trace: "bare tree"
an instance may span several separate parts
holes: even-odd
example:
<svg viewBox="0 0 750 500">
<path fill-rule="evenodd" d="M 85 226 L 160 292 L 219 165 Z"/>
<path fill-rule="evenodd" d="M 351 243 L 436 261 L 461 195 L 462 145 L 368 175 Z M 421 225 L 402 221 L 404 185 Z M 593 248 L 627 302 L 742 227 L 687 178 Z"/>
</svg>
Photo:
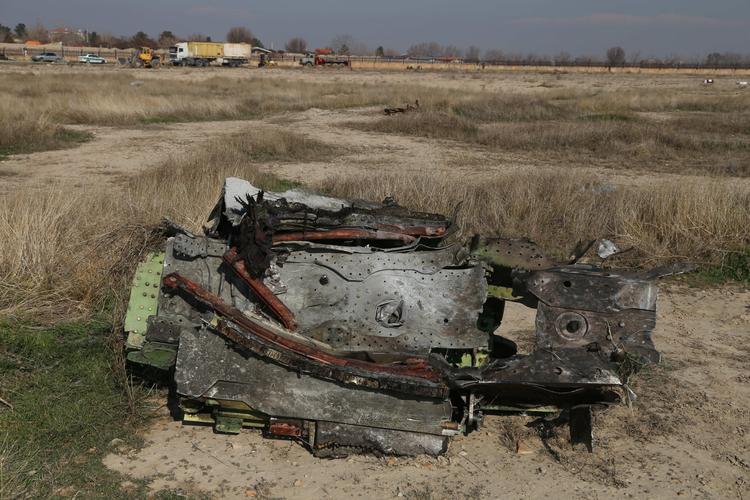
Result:
<svg viewBox="0 0 750 500">
<path fill-rule="evenodd" d="M 496 62 L 505 61 L 505 55 L 503 51 L 499 49 L 490 49 L 485 51 L 484 56 L 484 60 L 489 61 Z"/>
<path fill-rule="evenodd" d="M 618 46 L 614 46 L 607 50 L 606 55 L 607 61 L 609 66 L 621 66 L 625 64 L 626 60 L 626 56 L 625 52 L 623 48 Z"/>
<path fill-rule="evenodd" d="M 212 42 L 211 37 L 200 33 L 194 33 L 188 37 L 189 42 L 190 41 L 197 42 Z"/>
<path fill-rule="evenodd" d="M 355 55 L 374 55 L 374 50 L 370 46 L 363 42 L 355 39 L 352 44 L 348 46 L 349 48 L 349 53 Z"/>
<path fill-rule="evenodd" d="M 443 46 L 438 43 L 433 41 L 434 42 L 424 42 L 412 45 L 407 51 L 407 54 L 412 57 L 438 57 L 444 54 L 444 50 Z"/>
<path fill-rule="evenodd" d="M 330 48 L 335 52 L 341 54 L 348 54 L 350 50 L 356 42 L 353 36 L 349 34 L 339 34 L 334 36 L 330 43 Z"/>
<path fill-rule="evenodd" d="M 167 48 L 173 46 L 178 41 L 178 37 L 174 35 L 172 31 L 166 30 L 161 32 L 158 38 L 158 43 L 159 47 L 163 48 Z"/>
<path fill-rule="evenodd" d="M 449 45 L 444 47 L 441 55 L 447 57 L 461 58 L 463 55 L 463 49 L 453 45 Z"/>
<path fill-rule="evenodd" d="M 304 53 L 307 48 L 307 44 L 306 40 L 300 37 L 295 37 L 286 42 L 285 48 L 287 52 L 298 53 Z"/>
<path fill-rule="evenodd" d="M 13 43 L 13 36 L 11 28 L 0 24 L 0 42 L 5 43 Z"/>
<path fill-rule="evenodd" d="M 738 54 L 726 52 L 722 53 L 715 52 L 710 54 L 706 58 L 705 65 L 711 67 L 717 68 L 722 67 L 726 68 L 739 66 L 742 61 L 742 56 Z"/>
<path fill-rule="evenodd" d="M 553 60 L 556 65 L 569 65 L 572 60 L 572 56 L 568 52 L 562 51 L 555 56 L 554 56 Z"/>
<path fill-rule="evenodd" d="M 49 32 L 47 28 L 41 22 L 37 22 L 32 28 L 28 30 L 29 39 L 38 41 L 44 43 L 49 42 Z"/>
<path fill-rule="evenodd" d="M 99 44 L 105 47 L 112 48 L 125 48 L 129 46 L 129 40 L 121 37 L 118 37 L 109 32 L 105 32 L 97 36 L 99 37 Z"/>
<path fill-rule="evenodd" d="M 131 39 L 129 44 L 133 47 L 156 47 L 156 42 L 152 39 L 143 31 L 138 31 Z"/>
<path fill-rule="evenodd" d="M 629 54 L 628 61 L 631 66 L 635 66 L 638 65 L 641 59 L 641 52 L 636 50 L 636 51 L 632 52 Z"/>
<path fill-rule="evenodd" d="M 466 50 L 466 60 L 474 62 L 478 62 L 480 59 L 480 48 L 472 45 Z"/>
<path fill-rule="evenodd" d="M 248 28 L 242 27 L 233 27 L 227 32 L 226 36 L 227 42 L 232 43 L 245 43 L 254 44 L 254 40 L 256 40 L 256 38 Z"/>
</svg>

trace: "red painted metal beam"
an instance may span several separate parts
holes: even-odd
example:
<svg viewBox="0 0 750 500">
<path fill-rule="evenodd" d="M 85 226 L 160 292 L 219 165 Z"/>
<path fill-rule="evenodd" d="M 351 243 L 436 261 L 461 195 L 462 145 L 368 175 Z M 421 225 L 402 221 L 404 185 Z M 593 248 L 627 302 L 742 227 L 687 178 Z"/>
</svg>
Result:
<svg viewBox="0 0 750 500">
<path fill-rule="evenodd" d="M 297 323 L 291 310 L 265 285 L 262 280 L 252 277 L 247 270 L 245 260 L 239 257 L 236 248 L 231 248 L 224 254 L 223 259 L 234 271 L 253 291 L 262 303 L 267 306 L 286 329 L 293 331 L 297 330 Z"/>
<path fill-rule="evenodd" d="M 289 241 L 307 241 L 345 239 L 362 239 L 392 241 L 400 241 L 406 244 L 411 244 L 417 239 L 413 236 L 399 232 L 383 231 L 378 231 L 357 228 L 339 229 L 324 231 L 320 230 L 312 231 L 296 232 L 275 234 L 273 237 L 273 244 Z"/>
<path fill-rule="evenodd" d="M 319 349 L 275 333 L 267 326 L 260 322 L 248 317 L 239 310 L 227 304 L 214 294 L 206 290 L 198 284 L 182 276 L 178 273 L 172 273 L 163 278 L 163 286 L 175 290 L 180 290 L 208 305 L 217 313 L 235 323 L 247 333 L 258 337 L 282 350 L 288 350 L 296 354 L 325 365 L 356 368 L 371 373 L 374 377 L 378 373 L 422 379 L 433 382 L 439 382 L 441 378 L 440 374 L 433 369 L 426 358 L 416 356 L 408 358 L 401 364 L 380 364 L 372 362 L 336 356 Z"/>
</svg>

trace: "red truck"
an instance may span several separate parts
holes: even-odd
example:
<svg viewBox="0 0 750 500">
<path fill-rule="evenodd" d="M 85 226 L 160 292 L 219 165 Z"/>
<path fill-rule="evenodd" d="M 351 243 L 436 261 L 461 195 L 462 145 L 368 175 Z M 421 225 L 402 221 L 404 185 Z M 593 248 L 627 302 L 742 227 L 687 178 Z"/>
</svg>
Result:
<svg viewBox="0 0 750 500">
<path fill-rule="evenodd" d="M 350 66 L 349 56 L 337 55 L 330 49 L 325 49 L 317 48 L 313 54 L 313 52 L 308 52 L 304 57 L 300 59 L 300 64 L 307 67 L 316 66 Z"/>
</svg>

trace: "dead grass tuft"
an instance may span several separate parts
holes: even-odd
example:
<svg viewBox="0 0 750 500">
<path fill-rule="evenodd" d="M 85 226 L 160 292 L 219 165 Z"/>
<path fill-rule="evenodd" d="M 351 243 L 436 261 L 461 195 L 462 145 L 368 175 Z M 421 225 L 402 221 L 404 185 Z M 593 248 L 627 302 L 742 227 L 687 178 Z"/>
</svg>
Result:
<svg viewBox="0 0 750 500">
<path fill-rule="evenodd" d="M 520 109 L 517 115 L 497 116 L 497 120 L 478 125 L 479 119 L 441 111 L 427 111 L 396 116 L 368 122 L 350 122 L 344 125 L 361 130 L 455 140 L 506 152 L 523 153 L 546 162 L 550 156 L 574 158 L 578 161 L 588 158 L 596 160 L 617 160 L 617 166 L 646 166 L 650 170 L 684 170 L 680 160 L 692 164 L 698 162 L 697 169 L 704 173 L 744 176 L 750 175 L 750 168 L 747 161 L 750 157 L 750 136 L 743 136 L 685 132 L 682 122 L 657 124 L 626 114 L 588 114 L 572 119 L 549 121 L 533 121 L 534 111 L 529 115 Z M 738 160 L 733 168 L 715 168 L 726 161 L 727 155 Z M 492 116 L 491 111 L 485 110 L 483 119 Z M 735 127 L 734 122 L 728 122 L 727 128 Z"/>
<path fill-rule="evenodd" d="M 282 188 L 277 178 L 259 171 L 256 162 L 260 160 L 291 161 L 307 158 L 321 159 L 335 153 L 335 149 L 290 133 L 267 130 L 240 135 L 210 144 L 205 148 L 184 157 L 171 159 L 160 167 L 143 173 L 128 180 L 122 191 L 113 192 L 106 188 L 78 192 L 72 197 L 65 186 L 54 186 L 29 192 L 13 192 L 0 200 L 0 315 L 20 314 L 32 311 L 40 317 L 75 319 L 83 316 L 115 297 L 124 298 L 135 264 L 161 240 L 157 229 L 161 219 L 166 217 L 199 232 L 218 196 L 225 176 L 240 176 L 269 189 Z"/>
<path fill-rule="evenodd" d="M 597 177 L 582 178 L 578 173 L 557 170 L 534 173 L 516 173 L 498 174 L 488 181 L 454 177 L 448 178 L 428 174 L 418 177 L 402 174 L 367 174 L 329 179 L 319 184 L 319 188 L 336 196 L 377 199 L 393 195 L 405 205 L 421 210 L 450 213 L 460 204 L 458 222 L 460 238 L 477 233 L 508 237 L 529 237 L 559 257 L 566 257 L 579 239 L 591 239 L 608 235 L 635 249 L 629 256 L 631 264 L 646 266 L 678 259 L 689 259 L 698 263 L 720 263 L 727 254 L 750 246 L 750 229 L 746 222 L 750 216 L 750 192 L 718 180 L 687 181 L 680 183 L 657 181 L 646 187 L 614 186 Z"/>
</svg>

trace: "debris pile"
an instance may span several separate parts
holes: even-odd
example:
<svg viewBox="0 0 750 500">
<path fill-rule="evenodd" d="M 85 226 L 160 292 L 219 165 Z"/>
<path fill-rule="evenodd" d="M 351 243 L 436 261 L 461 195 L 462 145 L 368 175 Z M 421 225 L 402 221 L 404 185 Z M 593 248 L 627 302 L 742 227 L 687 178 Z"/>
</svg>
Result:
<svg viewBox="0 0 750 500">
<path fill-rule="evenodd" d="M 408 103 L 403 107 L 386 107 L 384 110 L 385 115 L 389 116 L 395 114 L 417 111 L 420 109 L 420 104 L 418 98 L 413 105 Z"/>
<path fill-rule="evenodd" d="M 319 456 L 337 457 L 356 452 L 438 455 L 447 449 L 449 437 L 480 428 L 484 414 L 495 412 L 551 412 L 567 416 L 573 441 L 592 446 L 591 411 L 630 398 L 626 370 L 660 359 L 650 337 L 655 323 L 656 288 L 650 275 L 628 273 L 575 262 L 557 263 L 532 242 L 475 237 L 468 245 L 450 241 L 454 221 L 443 215 L 410 211 L 388 198 L 381 203 L 325 197 L 298 190 L 264 193 L 242 179 L 229 178 L 209 219 L 211 224 L 201 236 L 175 226 L 161 253 L 154 253 L 137 268 L 125 323 L 129 363 L 172 372 L 185 422 L 211 423 L 218 432 L 237 433 L 244 427 L 259 427 L 266 436 L 297 440 Z M 510 300 L 537 309 L 534 351 L 520 354 L 514 342 L 502 336 L 504 306 Z M 606 255 L 617 250 L 601 243 Z"/>
</svg>

